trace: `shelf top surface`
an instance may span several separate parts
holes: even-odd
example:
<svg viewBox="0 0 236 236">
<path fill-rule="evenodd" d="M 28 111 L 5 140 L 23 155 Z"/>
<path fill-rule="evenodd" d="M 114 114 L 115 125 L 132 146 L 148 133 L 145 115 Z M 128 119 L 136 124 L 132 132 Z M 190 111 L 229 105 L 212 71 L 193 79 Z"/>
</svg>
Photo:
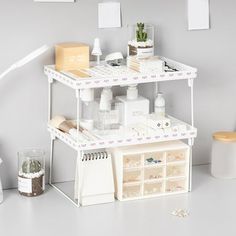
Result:
<svg viewBox="0 0 236 236">
<path fill-rule="evenodd" d="M 94 88 L 114 86 L 122 85 L 137 84 L 155 82 L 179 80 L 188 79 L 193 79 L 197 77 L 197 69 L 183 64 L 163 57 L 160 57 L 161 60 L 165 61 L 168 66 L 175 70 L 170 72 L 159 72 L 142 73 L 131 70 L 124 66 L 118 69 L 114 68 L 111 69 L 111 66 L 106 66 L 102 65 L 99 67 L 94 67 L 91 63 L 91 67 L 86 71 L 78 71 L 81 73 L 86 73 L 90 77 L 81 77 L 73 73 L 69 72 L 62 71 L 60 72 L 56 70 L 54 65 L 45 66 L 44 71 L 46 75 L 50 78 L 60 82 L 74 89 Z"/>
</svg>

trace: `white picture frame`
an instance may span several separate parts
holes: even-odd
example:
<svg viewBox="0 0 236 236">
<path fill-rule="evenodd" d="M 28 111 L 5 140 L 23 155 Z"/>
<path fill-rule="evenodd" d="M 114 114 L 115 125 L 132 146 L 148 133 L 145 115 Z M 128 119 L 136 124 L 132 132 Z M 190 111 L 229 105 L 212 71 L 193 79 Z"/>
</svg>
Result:
<svg viewBox="0 0 236 236">
<path fill-rule="evenodd" d="M 121 27 L 121 6 L 120 2 L 103 2 L 98 4 L 98 28 L 117 28 Z"/>
<path fill-rule="evenodd" d="M 210 28 L 210 17 L 209 0 L 188 0 L 188 30 L 206 30 Z"/>
</svg>

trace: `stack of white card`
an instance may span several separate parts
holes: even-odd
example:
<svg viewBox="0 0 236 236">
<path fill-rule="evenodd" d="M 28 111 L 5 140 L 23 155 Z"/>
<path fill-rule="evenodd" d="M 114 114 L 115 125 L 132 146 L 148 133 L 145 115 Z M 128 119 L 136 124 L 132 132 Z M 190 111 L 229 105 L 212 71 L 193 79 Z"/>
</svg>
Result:
<svg viewBox="0 0 236 236">
<path fill-rule="evenodd" d="M 164 61 L 163 61 L 157 56 L 150 57 L 146 58 L 140 58 L 136 56 L 131 56 L 127 58 L 127 64 L 128 68 L 143 73 L 157 73 L 164 72 Z"/>
</svg>

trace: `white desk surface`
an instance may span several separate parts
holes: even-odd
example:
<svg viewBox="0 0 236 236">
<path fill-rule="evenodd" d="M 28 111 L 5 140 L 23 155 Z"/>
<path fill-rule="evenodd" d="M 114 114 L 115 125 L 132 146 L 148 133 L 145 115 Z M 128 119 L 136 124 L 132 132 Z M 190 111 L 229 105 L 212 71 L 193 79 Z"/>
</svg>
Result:
<svg viewBox="0 0 236 236">
<path fill-rule="evenodd" d="M 209 166 L 200 166 L 194 167 L 193 178 L 193 191 L 188 194 L 135 201 L 125 202 L 119 202 L 108 204 L 87 207 L 77 208 L 52 188 L 48 188 L 45 194 L 39 197 L 33 198 L 28 198 L 20 196 L 16 190 L 9 190 L 4 192 L 5 201 L 0 206 L 0 236 L 75 236 L 152 236 L 163 235 L 167 236 L 171 235 L 192 236 L 209 236 L 236 235 L 236 180 L 219 180 L 210 176 L 209 171 Z M 171 212 L 176 208 L 184 208 L 190 210 L 190 215 L 186 218 L 178 218 L 171 215 Z"/>
</svg>

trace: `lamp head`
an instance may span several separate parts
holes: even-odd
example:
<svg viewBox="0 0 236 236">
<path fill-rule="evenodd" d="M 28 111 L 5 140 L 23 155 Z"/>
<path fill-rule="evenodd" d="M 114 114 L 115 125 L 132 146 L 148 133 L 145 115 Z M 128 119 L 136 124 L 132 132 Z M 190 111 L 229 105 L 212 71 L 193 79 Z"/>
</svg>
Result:
<svg viewBox="0 0 236 236">
<path fill-rule="evenodd" d="M 92 55 L 97 56 L 101 56 L 102 54 L 102 52 L 100 46 L 100 42 L 99 38 L 95 38 L 94 42 L 94 46 L 92 51 Z"/>
</svg>

